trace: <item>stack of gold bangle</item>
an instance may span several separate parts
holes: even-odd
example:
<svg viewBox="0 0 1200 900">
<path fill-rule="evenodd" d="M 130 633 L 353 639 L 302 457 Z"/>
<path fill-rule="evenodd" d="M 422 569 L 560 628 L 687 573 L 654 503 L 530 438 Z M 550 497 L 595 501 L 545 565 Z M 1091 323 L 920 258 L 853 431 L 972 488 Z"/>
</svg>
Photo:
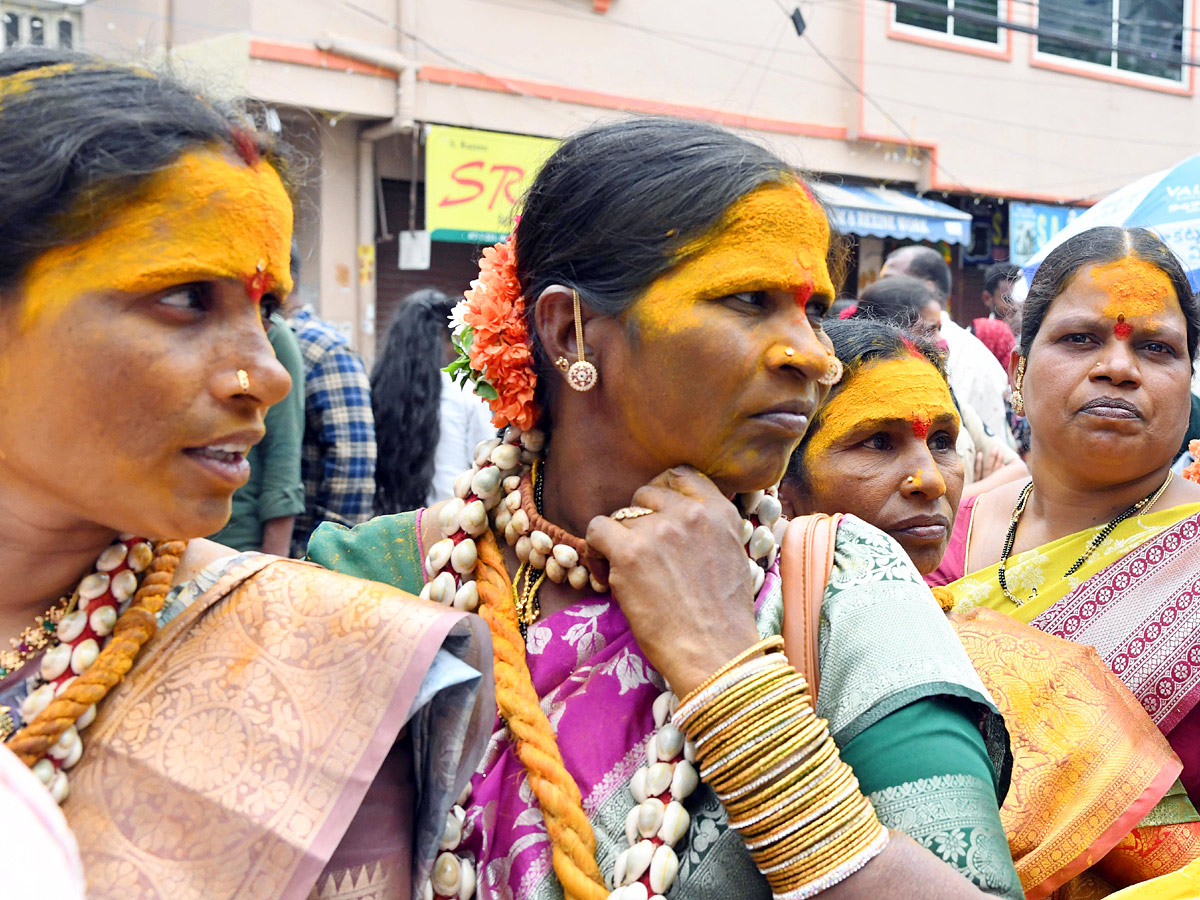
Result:
<svg viewBox="0 0 1200 900">
<path fill-rule="evenodd" d="M 842 762 L 824 720 L 817 717 L 810 702 L 807 684 L 783 656 L 783 638 L 776 636 L 759 642 L 714 673 L 680 702 L 672 721 L 694 742 L 701 778 L 714 789 L 778 900 L 801 900 L 818 894 L 856 872 L 887 845 L 888 835 L 849 767 Z"/>
</svg>

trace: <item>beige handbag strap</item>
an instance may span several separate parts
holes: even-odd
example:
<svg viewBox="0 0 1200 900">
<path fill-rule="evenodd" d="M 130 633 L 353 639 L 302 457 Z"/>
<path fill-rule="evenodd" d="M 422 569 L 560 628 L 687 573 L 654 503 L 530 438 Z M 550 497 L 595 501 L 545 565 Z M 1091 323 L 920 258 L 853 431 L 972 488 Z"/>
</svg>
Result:
<svg viewBox="0 0 1200 900">
<path fill-rule="evenodd" d="M 815 707 L 820 677 L 818 647 L 820 615 L 825 589 L 833 564 L 837 528 L 842 515 L 814 514 L 793 519 L 786 529 L 781 550 L 783 613 L 782 633 L 789 662 L 808 680 L 812 702 Z"/>
</svg>

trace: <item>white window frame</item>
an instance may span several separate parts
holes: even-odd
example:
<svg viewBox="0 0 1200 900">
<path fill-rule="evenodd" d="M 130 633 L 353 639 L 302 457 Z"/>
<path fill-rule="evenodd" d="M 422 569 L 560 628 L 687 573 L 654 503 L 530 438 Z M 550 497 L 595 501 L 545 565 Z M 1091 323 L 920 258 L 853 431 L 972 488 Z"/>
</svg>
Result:
<svg viewBox="0 0 1200 900">
<path fill-rule="evenodd" d="M 1033 61 L 1076 70 L 1083 75 L 1102 75 L 1110 78 L 1127 79 L 1154 87 L 1168 86 L 1178 89 L 1187 89 L 1189 85 L 1188 66 L 1180 64 L 1180 79 L 1175 79 L 1152 75 L 1122 68 L 1117 65 L 1118 53 L 1115 47 L 1118 40 L 1120 12 L 1123 0 L 1109 0 L 1113 13 L 1111 28 L 1111 38 L 1114 48 L 1110 52 L 1110 64 L 1104 65 L 1042 51 L 1040 47 L 1040 39 L 1035 36 L 1032 42 Z M 1185 59 L 1189 58 L 1192 43 L 1189 38 L 1192 18 L 1192 0 L 1184 0 L 1180 24 L 1185 36 L 1180 55 Z M 1040 24 L 1041 2 L 1035 10 Z"/>
<path fill-rule="evenodd" d="M 907 24 L 899 21 L 897 16 L 898 10 L 896 3 L 889 3 L 890 27 L 896 32 L 920 38 L 932 39 L 975 49 L 980 49 L 995 53 L 1008 53 L 1009 29 L 997 27 L 997 39 L 995 43 L 957 35 L 953 33 L 954 10 L 957 0 L 948 0 L 947 18 L 947 31 L 941 31 Z M 997 16 L 1002 22 L 1007 5 L 1006 0 L 997 0 Z"/>
<path fill-rule="evenodd" d="M 65 20 L 72 24 L 73 38 L 72 49 L 80 49 L 82 29 L 81 15 L 78 8 L 51 9 L 0 0 L 0 16 L 8 12 L 18 17 L 18 38 L 17 47 L 31 47 L 31 17 L 39 17 L 43 23 L 43 46 L 49 48 L 59 48 L 58 23 Z M 4 38 L 0 33 L 0 45 Z"/>
</svg>

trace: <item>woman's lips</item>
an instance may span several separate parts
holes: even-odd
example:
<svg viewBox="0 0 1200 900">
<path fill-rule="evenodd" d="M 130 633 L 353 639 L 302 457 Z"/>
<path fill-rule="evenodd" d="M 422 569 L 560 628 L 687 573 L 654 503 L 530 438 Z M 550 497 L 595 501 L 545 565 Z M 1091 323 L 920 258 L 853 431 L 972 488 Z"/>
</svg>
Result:
<svg viewBox="0 0 1200 900">
<path fill-rule="evenodd" d="M 215 477 L 236 487 L 245 484 L 250 474 L 250 467 L 245 455 L 248 448 L 244 445 L 239 447 L 229 446 L 214 446 L 184 449 L 184 453 Z"/>
<path fill-rule="evenodd" d="M 942 516 L 920 516 L 901 521 L 887 529 L 888 533 L 897 539 L 904 538 L 921 542 L 936 542 L 945 539 L 949 531 L 949 520 Z"/>
<path fill-rule="evenodd" d="M 1097 417 L 1115 419 L 1137 419 L 1142 417 L 1139 407 L 1121 398 L 1101 397 L 1087 402 L 1079 409 L 1081 413 Z"/>
</svg>

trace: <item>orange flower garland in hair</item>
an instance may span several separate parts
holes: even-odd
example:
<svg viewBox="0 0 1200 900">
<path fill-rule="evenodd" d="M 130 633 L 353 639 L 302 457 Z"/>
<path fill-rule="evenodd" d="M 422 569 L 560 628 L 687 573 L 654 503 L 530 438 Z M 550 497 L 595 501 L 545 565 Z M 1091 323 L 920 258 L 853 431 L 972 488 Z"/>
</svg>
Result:
<svg viewBox="0 0 1200 900">
<path fill-rule="evenodd" d="M 526 431 L 536 424 L 538 413 L 534 400 L 537 379 L 525 313 L 525 304 L 516 275 L 515 239 L 511 236 L 508 240 L 485 249 L 480 262 L 480 274 L 452 314 L 454 342 L 460 356 L 445 370 L 459 383 L 472 383 L 477 394 L 486 399 L 493 413 L 493 423 L 498 427 L 513 425 Z"/>
</svg>

